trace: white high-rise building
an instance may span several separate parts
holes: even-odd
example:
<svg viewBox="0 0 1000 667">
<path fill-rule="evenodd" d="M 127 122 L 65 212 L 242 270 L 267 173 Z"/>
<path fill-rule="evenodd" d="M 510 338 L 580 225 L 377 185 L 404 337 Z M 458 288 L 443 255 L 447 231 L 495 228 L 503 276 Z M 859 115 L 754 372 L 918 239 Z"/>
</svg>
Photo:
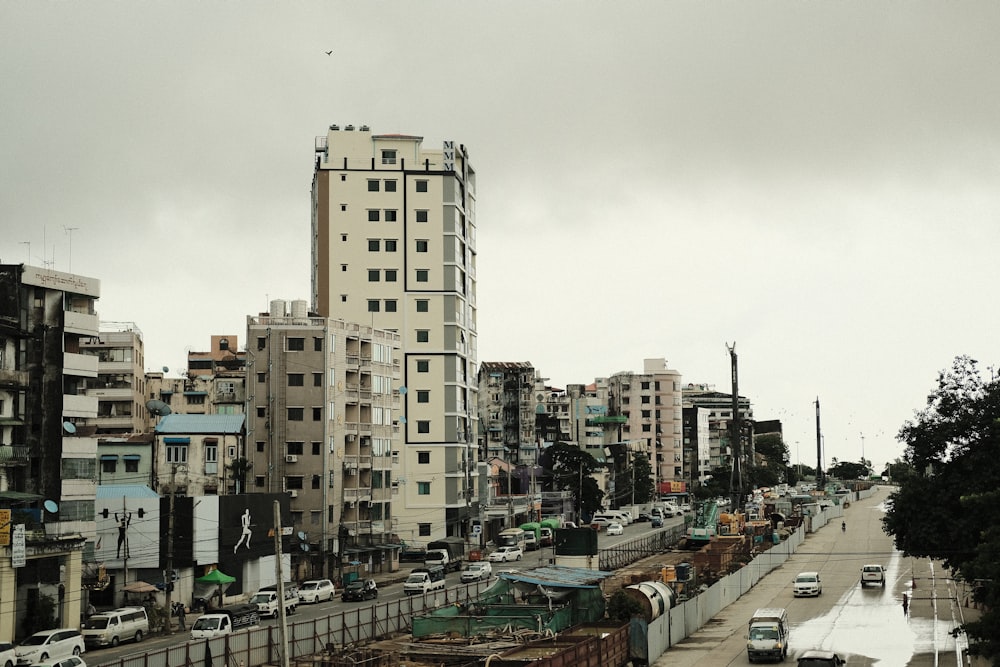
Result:
<svg viewBox="0 0 1000 667">
<path fill-rule="evenodd" d="M 398 134 L 373 134 L 367 126 L 331 126 L 325 136 L 317 137 L 312 197 L 312 309 L 321 316 L 364 324 L 400 334 L 401 374 L 398 410 L 385 417 L 398 427 L 398 467 L 393 481 L 393 530 L 403 541 L 418 544 L 446 536 L 465 536 L 480 513 L 475 489 L 477 420 L 476 413 L 477 372 L 475 175 L 463 145 L 445 140 L 439 149 L 426 149 L 422 137 Z"/>
</svg>

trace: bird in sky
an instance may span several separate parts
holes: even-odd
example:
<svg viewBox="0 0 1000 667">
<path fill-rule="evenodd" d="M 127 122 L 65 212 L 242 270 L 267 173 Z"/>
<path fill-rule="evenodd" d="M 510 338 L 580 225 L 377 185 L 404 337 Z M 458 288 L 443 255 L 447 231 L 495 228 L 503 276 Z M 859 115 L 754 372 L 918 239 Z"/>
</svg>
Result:
<svg viewBox="0 0 1000 667">
<path fill-rule="evenodd" d="M 333 51 L 325 51 L 326 55 L 332 55 Z"/>
</svg>

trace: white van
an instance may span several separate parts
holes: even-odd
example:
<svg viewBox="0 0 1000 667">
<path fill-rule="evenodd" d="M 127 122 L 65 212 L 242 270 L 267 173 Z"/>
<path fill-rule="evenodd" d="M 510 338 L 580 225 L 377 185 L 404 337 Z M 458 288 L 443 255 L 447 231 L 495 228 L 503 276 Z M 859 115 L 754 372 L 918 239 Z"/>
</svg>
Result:
<svg viewBox="0 0 1000 667">
<path fill-rule="evenodd" d="M 149 632 L 149 623 L 146 608 L 139 606 L 120 608 L 91 615 L 83 624 L 82 633 L 85 644 L 88 648 L 102 646 L 116 646 L 123 641 L 133 640 L 139 643 Z"/>
<path fill-rule="evenodd" d="M 629 516 L 624 512 L 616 510 L 607 510 L 595 513 L 591 521 L 593 523 L 601 523 L 605 524 L 614 523 L 619 523 L 624 526 L 629 525 L 630 521 Z"/>
</svg>

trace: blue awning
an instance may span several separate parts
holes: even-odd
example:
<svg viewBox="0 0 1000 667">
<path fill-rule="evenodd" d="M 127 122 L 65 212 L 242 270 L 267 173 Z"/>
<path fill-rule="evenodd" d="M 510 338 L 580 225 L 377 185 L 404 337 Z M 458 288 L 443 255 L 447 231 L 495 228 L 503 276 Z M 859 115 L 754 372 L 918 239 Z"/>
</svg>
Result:
<svg viewBox="0 0 1000 667">
<path fill-rule="evenodd" d="M 205 391 L 185 391 L 182 395 L 189 396 L 207 396 L 209 392 Z"/>
<path fill-rule="evenodd" d="M 123 456 L 124 461 L 125 460 L 136 460 L 136 461 L 141 459 L 141 455 L 135 454 L 127 454 Z"/>
<path fill-rule="evenodd" d="M 117 461 L 118 459 L 118 455 L 104 454 L 100 456 L 100 460 L 105 461 Z"/>
<path fill-rule="evenodd" d="M 190 437 L 164 437 L 165 444 L 190 444 Z"/>
</svg>

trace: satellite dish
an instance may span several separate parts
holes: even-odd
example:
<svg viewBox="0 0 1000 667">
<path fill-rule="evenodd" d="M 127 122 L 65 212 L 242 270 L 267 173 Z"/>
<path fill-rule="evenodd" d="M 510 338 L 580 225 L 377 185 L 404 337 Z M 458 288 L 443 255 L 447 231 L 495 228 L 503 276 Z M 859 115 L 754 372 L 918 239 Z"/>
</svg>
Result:
<svg viewBox="0 0 1000 667">
<path fill-rule="evenodd" d="M 305 541 L 307 536 L 306 537 L 306 533 L 302 531 L 298 531 L 297 534 L 297 538 L 298 536 L 299 540 Z"/>
<path fill-rule="evenodd" d="M 58 513 L 58 505 L 55 501 L 51 500 L 45 500 L 43 504 L 45 510 L 52 514 Z"/>
<path fill-rule="evenodd" d="M 408 392 L 407 388 L 405 385 L 399 387 L 398 392 L 399 394 L 404 395 Z"/>
<path fill-rule="evenodd" d="M 302 543 L 300 546 L 302 550 L 302 551 L 307 552 L 310 550 L 310 545 L 307 543 Z"/>
<path fill-rule="evenodd" d="M 162 372 L 164 373 L 168 373 L 169 372 L 169 368 L 167 366 L 163 366 L 162 368 Z"/>
<path fill-rule="evenodd" d="M 172 410 L 165 402 L 153 399 L 148 401 L 146 405 L 147 410 L 152 414 L 158 416 L 165 416 L 171 414 Z"/>
<path fill-rule="evenodd" d="M 406 422 L 406 417 L 404 416 L 400 416 L 399 421 L 401 424 L 405 424 Z"/>
<path fill-rule="evenodd" d="M 72 434 L 76 433 L 76 426 L 71 422 L 65 421 L 67 422 L 63 422 L 63 426 L 65 433 Z"/>
</svg>

